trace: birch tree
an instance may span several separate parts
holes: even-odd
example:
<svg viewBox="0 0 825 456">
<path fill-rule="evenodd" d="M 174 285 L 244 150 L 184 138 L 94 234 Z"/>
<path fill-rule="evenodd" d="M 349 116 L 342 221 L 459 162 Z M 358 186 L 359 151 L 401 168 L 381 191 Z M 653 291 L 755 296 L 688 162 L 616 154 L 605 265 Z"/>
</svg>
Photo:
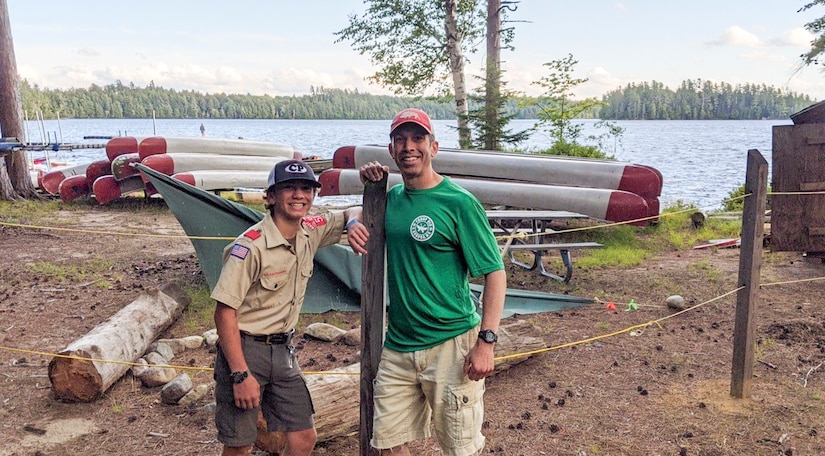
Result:
<svg viewBox="0 0 825 456">
<path fill-rule="evenodd" d="M 397 95 L 422 96 L 430 89 L 437 95 L 454 99 L 458 121 L 460 147 L 470 147 L 470 130 L 467 123 L 468 97 L 465 78 L 466 55 L 474 53 L 485 35 L 486 5 L 482 0 L 364 0 L 368 10 L 362 15 L 350 14 L 348 27 L 335 33 L 337 42 L 349 42 L 360 54 L 368 56 L 373 64 L 380 69 L 367 79 L 391 90 Z"/>
</svg>

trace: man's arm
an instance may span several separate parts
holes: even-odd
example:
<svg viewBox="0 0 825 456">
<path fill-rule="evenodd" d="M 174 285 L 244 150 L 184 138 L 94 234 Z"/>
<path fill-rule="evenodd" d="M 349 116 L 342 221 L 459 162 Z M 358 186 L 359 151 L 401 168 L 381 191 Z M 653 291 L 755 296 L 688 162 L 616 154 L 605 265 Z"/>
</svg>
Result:
<svg viewBox="0 0 825 456">
<path fill-rule="evenodd" d="M 506 271 L 502 269 L 486 274 L 482 298 L 482 315 L 481 330 L 487 329 L 498 331 L 501 316 L 503 312 L 506 289 Z M 471 380 L 480 380 L 491 374 L 494 369 L 494 344 L 478 340 L 465 359 L 464 372 Z"/>
<path fill-rule="evenodd" d="M 220 347 L 229 365 L 230 372 L 238 372 L 249 371 L 242 349 L 236 309 L 217 301 L 217 303 L 214 316 Z M 234 397 L 236 406 L 243 409 L 251 409 L 257 407 L 260 403 L 260 387 L 253 375 L 249 374 L 242 383 L 233 385 Z"/>
</svg>

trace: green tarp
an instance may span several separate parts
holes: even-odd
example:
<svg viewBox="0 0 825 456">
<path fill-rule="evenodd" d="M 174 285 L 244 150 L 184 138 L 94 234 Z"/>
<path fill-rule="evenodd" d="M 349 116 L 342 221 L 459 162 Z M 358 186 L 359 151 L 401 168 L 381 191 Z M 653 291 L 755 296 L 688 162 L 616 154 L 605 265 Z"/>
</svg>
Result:
<svg viewBox="0 0 825 456">
<path fill-rule="evenodd" d="M 190 239 L 194 247 L 207 282 L 211 290 L 217 282 L 222 265 L 222 252 L 225 246 L 249 227 L 263 219 L 263 213 L 197 188 L 172 178 L 143 165 L 137 164 L 138 168 L 162 196 Z M 316 262 L 313 275 L 310 280 L 302 312 L 307 313 L 320 313 L 330 310 L 355 311 L 360 309 L 360 296 L 338 280 L 331 272 Z M 219 239 L 199 239 L 199 237 L 208 238 L 221 238 Z"/>
<path fill-rule="evenodd" d="M 263 213 L 176 180 L 138 163 L 137 168 L 143 173 L 162 196 L 192 242 L 211 291 L 217 281 L 221 270 L 223 248 L 250 226 L 263 219 Z M 309 282 L 302 312 L 307 313 L 320 313 L 330 310 L 355 311 L 360 309 L 361 270 L 361 257 L 354 254 L 348 245 L 333 245 L 319 250 L 316 255 L 314 272 Z M 514 315 L 554 311 L 593 303 L 593 300 L 574 296 L 514 289 L 508 287 L 503 318 Z M 483 287 L 471 284 L 471 289 L 477 300 Z"/>
</svg>

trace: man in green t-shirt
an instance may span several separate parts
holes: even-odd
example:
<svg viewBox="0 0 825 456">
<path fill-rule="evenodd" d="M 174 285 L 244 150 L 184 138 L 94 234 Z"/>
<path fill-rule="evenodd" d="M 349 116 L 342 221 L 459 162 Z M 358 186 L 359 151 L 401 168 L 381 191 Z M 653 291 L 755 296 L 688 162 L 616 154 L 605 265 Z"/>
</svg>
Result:
<svg viewBox="0 0 825 456">
<path fill-rule="evenodd" d="M 409 108 L 397 113 L 391 124 L 389 151 L 404 180 L 389 190 L 385 220 L 389 298 L 387 334 L 374 387 L 374 433 L 371 444 L 385 455 L 409 455 L 408 442 L 429 437 L 431 420 L 444 455 L 463 456 L 480 454 L 486 440 L 482 434 L 484 378 L 494 370 L 494 345 L 505 298 L 506 276 L 499 250 L 482 206 L 475 197 L 450 179 L 435 172 L 431 164 L 439 149 L 428 115 L 421 110 Z M 481 317 L 471 298 L 468 277 L 485 277 Z M 375 161 L 360 167 L 361 180 L 379 181 L 390 170 Z"/>
</svg>

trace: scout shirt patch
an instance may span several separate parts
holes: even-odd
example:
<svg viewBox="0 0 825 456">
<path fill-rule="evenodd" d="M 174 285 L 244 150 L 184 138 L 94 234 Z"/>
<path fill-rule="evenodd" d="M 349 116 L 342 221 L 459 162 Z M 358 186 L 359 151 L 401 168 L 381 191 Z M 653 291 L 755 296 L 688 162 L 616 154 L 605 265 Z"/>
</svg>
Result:
<svg viewBox="0 0 825 456">
<path fill-rule="evenodd" d="M 230 252 L 230 255 L 238 258 L 244 260 L 250 252 L 250 248 L 237 243 L 233 245 L 233 246 Z"/>
<path fill-rule="evenodd" d="M 326 224 L 326 218 L 320 215 L 314 216 L 307 216 L 302 218 L 302 221 L 306 228 L 313 230 L 317 228 Z"/>
<path fill-rule="evenodd" d="M 255 240 L 261 237 L 261 232 L 253 229 L 251 229 L 244 233 L 244 236 L 252 240 Z"/>
</svg>

